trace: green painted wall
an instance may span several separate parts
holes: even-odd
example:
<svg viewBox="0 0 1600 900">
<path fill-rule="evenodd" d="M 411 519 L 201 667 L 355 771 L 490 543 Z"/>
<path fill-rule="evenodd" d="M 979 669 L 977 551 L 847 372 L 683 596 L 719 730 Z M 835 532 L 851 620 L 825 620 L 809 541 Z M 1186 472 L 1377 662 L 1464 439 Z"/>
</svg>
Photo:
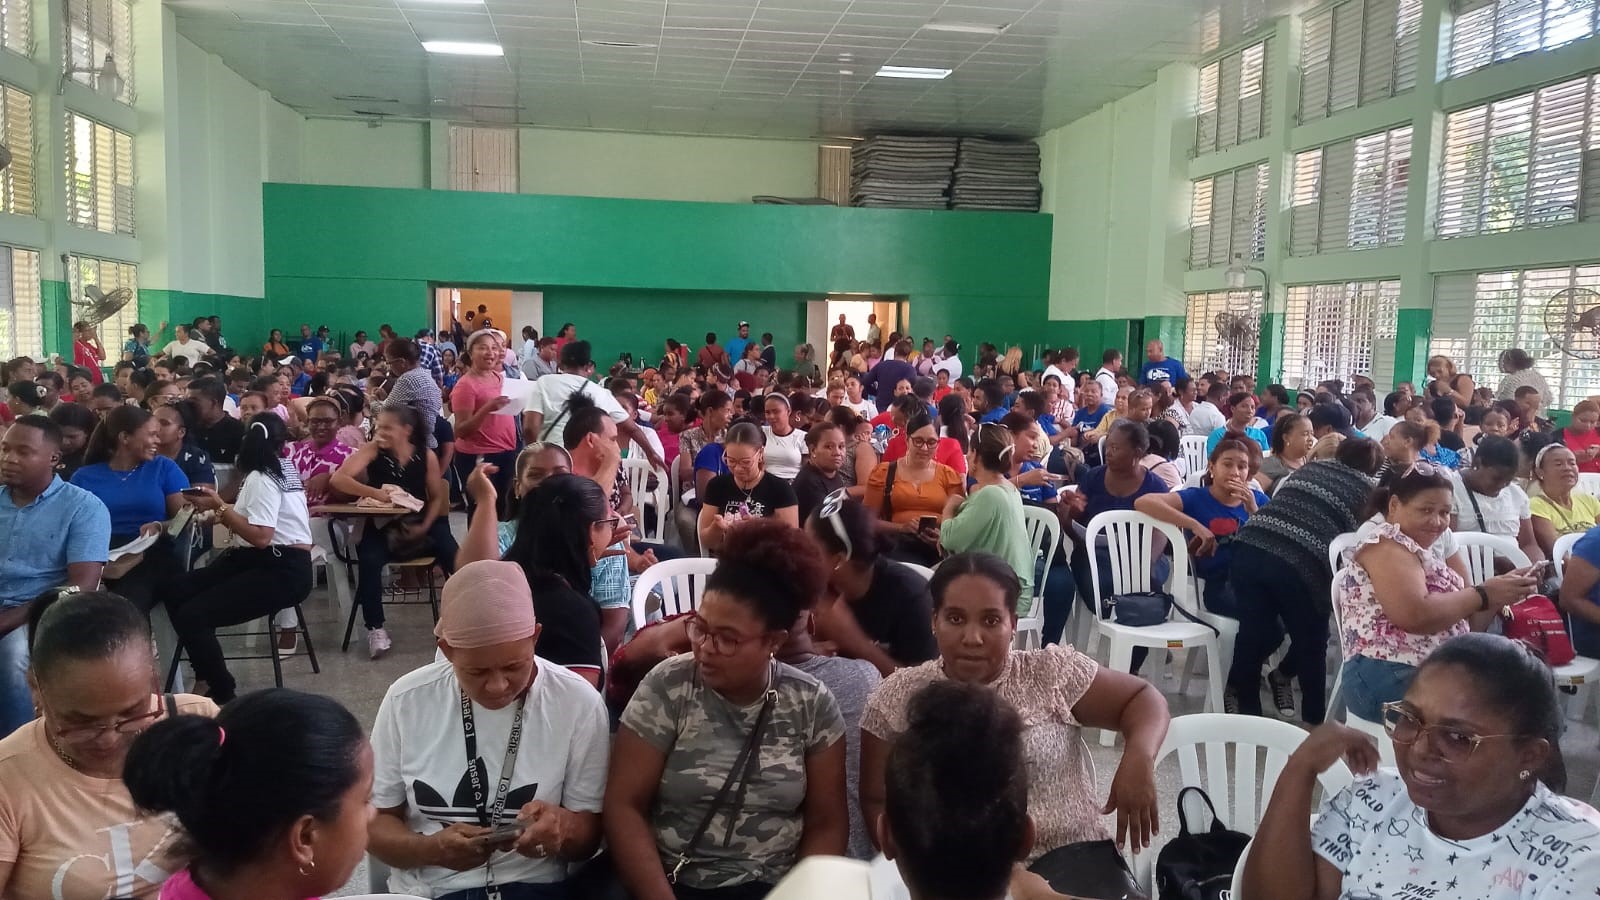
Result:
<svg viewBox="0 0 1600 900">
<path fill-rule="evenodd" d="M 737 334 L 737 321 L 751 321 L 751 338 L 758 341 L 762 332 L 772 331 L 781 362 L 791 360 L 794 346 L 803 339 L 806 319 L 806 302 L 819 296 L 726 292 L 710 293 L 664 292 L 624 289 L 556 287 L 544 292 L 544 315 L 546 326 L 552 333 L 565 321 L 579 323 L 579 337 L 591 341 L 598 368 L 604 369 L 624 351 L 632 353 L 637 361 L 655 364 L 663 354 L 665 337 L 674 337 L 691 348 L 691 356 L 703 343 L 706 332 L 715 332 L 722 344 Z M 595 320 L 596 310 L 615 309 L 627 311 L 626 328 Z"/>
<path fill-rule="evenodd" d="M 43 313 L 41 322 L 44 354 L 58 353 L 70 360 L 73 353 L 72 318 L 69 287 L 64 281 L 41 280 L 41 292 Z"/>
<path fill-rule="evenodd" d="M 1411 381 L 1420 388 L 1426 377 L 1426 362 L 1429 355 L 1428 347 L 1431 334 L 1432 308 L 1402 308 L 1397 311 L 1397 336 L 1395 356 L 1394 377 L 1396 382 Z"/>
<path fill-rule="evenodd" d="M 140 289 L 139 294 L 139 319 L 154 331 L 162 321 L 171 324 L 192 322 L 195 317 L 217 315 L 222 317 L 223 335 L 228 338 L 230 346 L 247 353 L 260 345 L 265 339 L 264 317 L 265 305 L 261 299 L 234 295 Z M 169 329 L 163 338 L 170 339 L 173 332 Z M 118 346 L 127 339 L 125 335 L 118 338 Z"/>
</svg>

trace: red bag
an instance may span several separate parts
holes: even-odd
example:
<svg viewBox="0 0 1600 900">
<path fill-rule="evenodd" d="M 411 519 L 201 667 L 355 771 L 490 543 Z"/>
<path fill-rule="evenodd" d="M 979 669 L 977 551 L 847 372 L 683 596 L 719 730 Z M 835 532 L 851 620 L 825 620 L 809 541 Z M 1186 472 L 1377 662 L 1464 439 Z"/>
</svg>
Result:
<svg viewBox="0 0 1600 900">
<path fill-rule="evenodd" d="M 1539 653 L 1551 668 L 1571 664 L 1576 654 L 1563 617 L 1552 600 L 1543 594 L 1532 594 L 1525 599 L 1502 610 L 1504 636 L 1525 643 Z"/>
</svg>

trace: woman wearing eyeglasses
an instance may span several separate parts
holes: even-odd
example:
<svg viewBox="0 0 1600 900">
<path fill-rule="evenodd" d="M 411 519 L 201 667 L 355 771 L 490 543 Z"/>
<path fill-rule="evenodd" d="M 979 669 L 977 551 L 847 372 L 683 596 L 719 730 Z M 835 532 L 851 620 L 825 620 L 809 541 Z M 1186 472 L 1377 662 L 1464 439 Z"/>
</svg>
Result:
<svg viewBox="0 0 1600 900">
<path fill-rule="evenodd" d="M 717 554 L 729 530 L 742 521 L 761 518 L 774 518 L 792 527 L 798 527 L 799 521 L 796 495 L 790 483 L 765 470 L 763 431 L 750 423 L 742 423 L 729 428 L 723 443 L 723 462 L 725 472 L 710 479 L 702 496 L 702 504 L 698 520 L 698 531 L 702 552 Z"/>
<path fill-rule="evenodd" d="M 1591 897 L 1600 881 L 1600 814 L 1585 804 L 1560 796 L 1564 780 L 1557 741 L 1563 722 L 1550 670 L 1523 645 L 1495 635 L 1469 634 L 1447 640 L 1426 659 L 1403 698 L 1383 708 L 1384 725 L 1394 744 L 1397 770 L 1377 769 L 1377 751 L 1368 736 L 1332 722 L 1319 727 L 1292 754 L 1278 780 L 1244 870 L 1242 896 L 1297 900 L 1343 897 L 1382 900 L 1423 897 L 1485 898 L 1489 900 Z M 1361 779 L 1325 801 L 1313 825 L 1308 827 L 1318 775 L 1343 758 Z"/>
<path fill-rule="evenodd" d="M 28 677 L 40 716 L 0 742 L 0 897 L 96 900 L 106 897 L 156 898 L 162 881 L 188 862 L 166 818 L 139 812 L 122 781 L 124 762 L 136 736 L 171 712 L 215 716 L 218 706 L 202 696 L 153 694 L 157 677 L 151 633 L 145 615 L 127 600 L 107 592 L 62 595 L 58 600 L 53 592 L 32 604 L 32 654 Z"/>
<path fill-rule="evenodd" d="M 910 415 L 905 424 L 907 451 L 903 458 L 879 464 L 868 477 L 863 502 L 879 511 L 879 528 L 891 541 L 891 555 L 906 561 L 930 566 L 938 563 L 938 526 L 945 516 L 949 497 L 965 495 L 965 485 L 960 473 L 935 459 L 940 439 L 927 411 L 919 410 Z"/>
<path fill-rule="evenodd" d="M 835 698 L 817 678 L 774 658 L 790 639 L 790 631 L 824 591 L 825 569 L 816 546 L 797 529 L 772 522 L 745 522 L 730 529 L 698 610 L 684 619 L 692 651 L 662 661 L 647 674 L 625 709 L 612 753 L 604 805 L 606 838 L 624 888 L 639 900 L 758 900 L 803 856 L 845 853 L 847 838 L 844 724 Z"/>
</svg>

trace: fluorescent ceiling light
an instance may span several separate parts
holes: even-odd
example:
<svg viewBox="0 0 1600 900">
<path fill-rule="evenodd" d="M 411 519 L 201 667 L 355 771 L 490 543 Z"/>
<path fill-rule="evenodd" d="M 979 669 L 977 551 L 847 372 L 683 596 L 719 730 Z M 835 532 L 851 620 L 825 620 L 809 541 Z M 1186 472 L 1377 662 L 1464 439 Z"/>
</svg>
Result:
<svg viewBox="0 0 1600 900">
<path fill-rule="evenodd" d="M 911 67 L 907 66 L 883 65 L 876 73 L 877 77 L 932 80 L 941 80 L 949 76 L 953 70 L 945 68 Z"/>
<path fill-rule="evenodd" d="M 485 0 L 403 0 L 401 1 L 408 4 L 439 5 L 443 5 L 480 6 L 485 4 Z"/>
<path fill-rule="evenodd" d="M 493 43 L 458 41 L 423 41 L 422 45 L 425 51 L 437 54 L 459 55 L 493 57 L 500 57 L 505 54 L 501 45 Z"/>
<path fill-rule="evenodd" d="M 956 22 L 944 22 L 934 21 L 923 26 L 922 30 L 929 31 L 968 34 L 987 35 L 1001 35 L 1009 27 L 1009 23 L 1000 25 Z"/>
</svg>

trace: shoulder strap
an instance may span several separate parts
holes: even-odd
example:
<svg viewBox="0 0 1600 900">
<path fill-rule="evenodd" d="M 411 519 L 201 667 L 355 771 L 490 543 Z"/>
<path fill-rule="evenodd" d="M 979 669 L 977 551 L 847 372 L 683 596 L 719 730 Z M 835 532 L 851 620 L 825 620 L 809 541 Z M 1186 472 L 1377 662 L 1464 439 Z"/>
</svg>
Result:
<svg viewBox="0 0 1600 900">
<path fill-rule="evenodd" d="M 772 669 L 772 679 L 754 725 L 725 780 L 667 878 L 671 884 L 676 884 L 680 872 L 691 860 L 717 813 L 729 799 L 730 793 L 737 791 L 730 808 L 724 845 L 728 843 L 751 779 L 759 768 L 759 753 L 769 719 L 776 703 L 780 675 L 775 664 Z"/>
<path fill-rule="evenodd" d="M 179 713 L 174 693 L 164 693 L 164 702 L 167 715 L 170 718 L 176 717 Z"/>
<path fill-rule="evenodd" d="M 1476 493 L 1470 487 L 1463 483 L 1462 486 L 1466 493 L 1475 515 L 1477 522 L 1477 530 L 1483 530 L 1484 526 L 1484 521 L 1479 504 L 1476 498 Z"/>
<path fill-rule="evenodd" d="M 891 520 L 893 512 L 892 495 L 897 469 L 897 461 L 889 462 L 881 503 L 880 517 L 885 521 Z"/>
<path fill-rule="evenodd" d="M 585 379 L 579 383 L 575 390 L 571 392 L 563 403 L 559 414 L 548 421 L 544 426 L 540 435 L 541 441 L 548 440 L 555 427 L 565 419 L 570 414 L 570 405 L 573 399 L 584 392 L 589 382 Z"/>
</svg>

